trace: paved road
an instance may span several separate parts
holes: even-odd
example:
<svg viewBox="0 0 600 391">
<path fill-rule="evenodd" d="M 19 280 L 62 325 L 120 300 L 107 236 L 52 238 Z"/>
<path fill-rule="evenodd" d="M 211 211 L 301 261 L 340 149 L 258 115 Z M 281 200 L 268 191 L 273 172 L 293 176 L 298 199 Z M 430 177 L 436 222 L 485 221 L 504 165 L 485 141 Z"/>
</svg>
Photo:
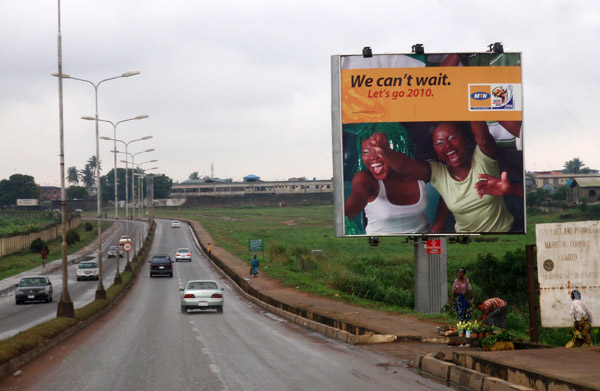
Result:
<svg viewBox="0 0 600 391">
<path fill-rule="evenodd" d="M 60 299 L 62 291 L 62 277 L 61 270 L 59 269 L 52 273 L 48 274 L 53 286 L 53 303 L 28 303 L 16 306 L 14 296 L 14 292 L 7 296 L 0 298 L 0 339 L 5 339 L 19 332 L 56 316 L 56 304 Z M 69 276 L 69 292 L 75 308 L 81 308 L 95 299 L 95 294 L 99 281 L 76 281 L 76 265 L 70 265 L 68 270 Z M 115 235 L 125 235 L 125 222 L 120 222 L 118 231 L 110 235 L 103 243 L 103 281 L 105 289 L 112 286 L 116 270 L 116 264 L 115 259 L 107 259 L 108 248 L 115 245 Z M 129 227 L 130 235 L 134 235 L 137 229 L 145 229 L 145 224 L 138 222 L 130 222 Z M 120 271 L 124 269 L 126 262 L 126 257 L 120 259 Z M 97 250 L 90 255 L 97 259 Z"/>
<path fill-rule="evenodd" d="M 146 269 L 140 274 L 134 287 L 112 312 L 82 332 L 23 368 L 23 376 L 0 379 L 0 389 L 25 390 L 236 390 L 446 390 L 450 389 L 421 377 L 401 364 L 361 348 L 335 342 L 263 311 L 239 296 L 195 248 L 192 263 L 175 263 L 175 277 L 150 278 Z M 226 288 L 224 313 L 208 312 L 181 313 L 179 306 L 179 288 L 189 280 L 202 278 L 215 279 Z M 177 247 L 194 247 L 188 228 L 171 229 L 166 221 L 159 221 L 153 253 L 173 253 Z"/>
</svg>

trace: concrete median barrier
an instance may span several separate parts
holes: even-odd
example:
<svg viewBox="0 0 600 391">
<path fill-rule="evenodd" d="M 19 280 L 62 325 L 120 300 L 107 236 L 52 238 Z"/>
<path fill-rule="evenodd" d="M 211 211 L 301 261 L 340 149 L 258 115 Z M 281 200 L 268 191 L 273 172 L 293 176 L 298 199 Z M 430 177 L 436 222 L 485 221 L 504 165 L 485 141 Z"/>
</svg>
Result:
<svg viewBox="0 0 600 391">
<path fill-rule="evenodd" d="M 422 370 L 428 374 L 446 381 L 448 381 L 450 376 L 450 369 L 455 366 L 455 364 L 448 362 L 436 359 L 430 355 L 423 357 L 422 362 Z"/>
<path fill-rule="evenodd" d="M 533 389 L 525 386 L 514 384 L 498 378 L 489 376 L 484 379 L 482 391 L 534 391 Z"/>
<path fill-rule="evenodd" d="M 469 369 L 456 365 L 451 367 L 449 377 L 450 382 L 473 391 L 481 391 L 483 388 L 483 384 L 486 377 L 489 377 L 485 374 Z"/>
</svg>

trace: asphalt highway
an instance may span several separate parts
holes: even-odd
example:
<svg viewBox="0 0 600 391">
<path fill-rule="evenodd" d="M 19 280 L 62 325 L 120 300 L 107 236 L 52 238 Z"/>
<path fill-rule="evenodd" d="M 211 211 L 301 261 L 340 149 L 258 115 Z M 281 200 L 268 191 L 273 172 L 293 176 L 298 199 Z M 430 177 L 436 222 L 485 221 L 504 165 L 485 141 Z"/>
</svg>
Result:
<svg viewBox="0 0 600 391">
<path fill-rule="evenodd" d="M 187 226 L 172 230 L 167 221 L 158 220 L 157 233 L 152 253 L 173 255 L 178 246 L 192 248 L 192 262 L 176 262 L 174 277 L 149 277 L 148 266 L 140 273 L 134 286 L 110 313 L 74 337 L 23 367 L 21 376 L 0 379 L 0 389 L 23 390 L 232 390 L 341 390 L 447 390 L 451 389 L 422 377 L 402 364 L 362 348 L 333 341 L 262 310 L 241 297 L 199 251 Z M 223 314 L 210 311 L 180 312 L 180 289 L 190 279 L 215 279 L 224 289 L 225 302 Z"/>
<path fill-rule="evenodd" d="M 53 303 L 43 303 L 39 302 L 22 304 L 17 306 L 15 302 L 14 293 L 4 297 L 0 298 L 0 339 L 8 338 L 18 332 L 55 317 L 57 309 L 57 302 L 61 299 L 62 289 L 62 274 L 60 269 L 47 275 L 52 283 L 53 289 Z M 98 284 L 97 280 L 87 280 L 77 281 L 76 276 L 77 265 L 69 265 L 68 271 L 69 281 L 69 293 L 76 309 L 94 301 Z M 115 236 L 125 235 L 126 226 L 125 222 L 119 222 L 119 230 L 114 231 L 103 243 L 103 283 L 106 290 L 113 284 L 116 271 L 116 259 L 107 259 L 107 252 L 110 246 L 114 246 L 116 241 Z M 129 234 L 132 236 L 136 234 L 138 229 L 146 229 L 146 224 L 134 221 L 129 223 Z M 126 253 L 119 263 L 120 271 L 124 270 L 126 263 Z M 97 251 L 89 256 L 97 260 Z"/>
</svg>

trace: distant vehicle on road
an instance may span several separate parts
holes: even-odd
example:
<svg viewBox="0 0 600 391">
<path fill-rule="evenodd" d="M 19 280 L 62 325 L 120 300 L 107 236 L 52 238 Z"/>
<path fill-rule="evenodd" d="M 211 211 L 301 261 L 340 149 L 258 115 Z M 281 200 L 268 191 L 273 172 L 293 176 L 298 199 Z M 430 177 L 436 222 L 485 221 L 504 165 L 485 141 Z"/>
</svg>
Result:
<svg viewBox="0 0 600 391">
<path fill-rule="evenodd" d="M 223 313 L 224 298 L 223 293 L 225 288 L 220 288 L 217 282 L 213 280 L 193 280 L 188 282 L 185 288 L 180 288 L 181 296 L 181 312 L 186 314 L 188 310 L 198 309 L 200 310 L 215 309 L 218 313 Z"/>
<path fill-rule="evenodd" d="M 131 238 L 127 235 L 124 235 L 120 237 L 119 241 L 119 245 L 123 245 L 126 242 L 131 242 Z"/>
<path fill-rule="evenodd" d="M 98 265 L 96 261 L 85 261 L 80 263 L 79 264 L 77 270 L 77 281 L 88 279 L 99 280 L 99 270 Z"/>
<path fill-rule="evenodd" d="M 173 277 L 173 263 L 169 255 L 155 255 L 150 262 L 150 276 L 151 278 L 155 276 L 164 275 L 171 277 Z"/>
<path fill-rule="evenodd" d="M 74 212 L 77 213 L 81 213 L 79 214 L 83 213 L 83 210 L 81 209 L 75 209 Z"/>
<path fill-rule="evenodd" d="M 175 254 L 176 262 L 180 261 L 186 261 L 191 262 L 191 251 L 187 248 L 179 248 Z"/>
<path fill-rule="evenodd" d="M 47 276 L 39 275 L 33 276 L 23 277 L 16 286 L 15 300 L 17 305 L 21 304 L 28 301 L 44 301 L 47 303 L 52 301 L 53 289 L 51 282 Z"/>
<path fill-rule="evenodd" d="M 110 246 L 108 251 L 107 253 L 107 257 L 110 258 L 116 258 L 117 251 L 117 247 L 115 246 Z M 119 257 L 122 258 L 123 258 L 123 251 L 120 246 L 118 249 Z"/>
<path fill-rule="evenodd" d="M 172 221 L 171 226 L 171 228 L 180 228 L 180 222 L 178 221 Z"/>
</svg>

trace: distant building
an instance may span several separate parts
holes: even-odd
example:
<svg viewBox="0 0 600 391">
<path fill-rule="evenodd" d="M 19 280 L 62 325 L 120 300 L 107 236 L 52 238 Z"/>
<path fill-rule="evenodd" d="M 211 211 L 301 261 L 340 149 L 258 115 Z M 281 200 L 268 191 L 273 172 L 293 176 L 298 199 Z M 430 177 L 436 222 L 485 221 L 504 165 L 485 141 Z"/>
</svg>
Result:
<svg viewBox="0 0 600 391">
<path fill-rule="evenodd" d="M 569 190 L 567 193 L 567 202 L 577 204 L 584 200 L 589 203 L 595 203 L 600 201 L 600 177 L 595 177 L 591 178 L 576 178 L 570 183 Z"/>
<path fill-rule="evenodd" d="M 61 189 L 60 187 L 48 186 L 38 186 L 39 192 L 39 196 L 40 200 L 59 200 L 61 196 Z"/>
<path fill-rule="evenodd" d="M 534 172 L 530 173 L 534 178 L 536 188 L 542 188 L 546 185 L 552 185 L 554 188 L 564 186 L 569 186 L 572 181 L 583 178 L 600 178 L 600 174 L 596 173 L 584 174 L 568 174 L 556 171 L 552 172 Z"/>
<path fill-rule="evenodd" d="M 211 196 L 232 196 L 262 194 L 289 194 L 312 193 L 333 193 L 333 180 L 315 180 L 309 181 L 297 179 L 285 181 L 246 181 L 246 176 L 243 182 L 239 182 L 219 183 L 215 182 L 211 183 L 204 181 L 185 181 L 179 184 L 173 184 L 170 196 L 173 198 L 181 198 Z"/>
</svg>

